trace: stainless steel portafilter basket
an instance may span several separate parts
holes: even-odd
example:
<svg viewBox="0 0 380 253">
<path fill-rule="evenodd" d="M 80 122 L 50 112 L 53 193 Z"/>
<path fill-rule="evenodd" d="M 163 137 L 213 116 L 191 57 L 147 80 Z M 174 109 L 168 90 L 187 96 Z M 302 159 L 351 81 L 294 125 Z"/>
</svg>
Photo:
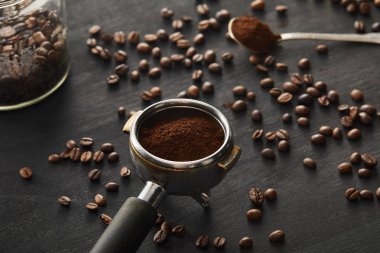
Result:
<svg viewBox="0 0 380 253">
<path fill-rule="evenodd" d="M 235 164 L 240 155 L 240 148 L 234 145 L 231 127 L 225 117 L 220 111 L 208 104 L 196 100 L 186 99 L 168 99 L 154 104 L 142 111 L 137 112 L 129 119 L 124 127 L 123 131 L 130 135 L 129 145 L 131 158 L 138 176 L 145 182 L 145 186 L 138 197 L 132 197 L 128 198 L 97 242 L 91 251 L 92 253 L 135 252 L 138 248 L 155 222 L 157 215 L 157 208 L 167 194 L 189 196 L 193 198 L 204 207 L 208 205 L 210 198 L 210 189 L 218 184 Z M 165 112 L 174 112 L 180 116 L 193 112 L 215 118 L 224 131 L 224 141 L 218 150 L 212 154 L 199 160 L 181 162 L 165 160 L 150 153 L 139 143 L 139 130 L 146 120 L 155 115 Z"/>
</svg>

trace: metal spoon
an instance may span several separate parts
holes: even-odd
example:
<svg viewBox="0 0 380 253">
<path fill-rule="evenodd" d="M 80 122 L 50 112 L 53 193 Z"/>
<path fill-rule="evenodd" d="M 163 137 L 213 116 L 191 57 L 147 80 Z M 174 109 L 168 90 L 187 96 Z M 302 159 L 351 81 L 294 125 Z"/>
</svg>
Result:
<svg viewBox="0 0 380 253">
<path fill-rule="evenodd" d="M 327 40 L 334 41 L 355 42 L 379 44 L 380 44 L 380 33 L 354 34 L 347 34 L 325 33 L 307 33 L 295 32 L 293 33 L 286 33 L 280 34 L 281 38 L 278 42 L 289 40 Z M 240 42 L 234 35 L 232 31 L 232 25 L 236 18 L 232 18 L 229 22 L 228 27 L 228 31 L 230 36 L 234 41 L 243 46 L 247 47 Z M 260 51 L 256 53 L 261 53 Z"/>
</svg>

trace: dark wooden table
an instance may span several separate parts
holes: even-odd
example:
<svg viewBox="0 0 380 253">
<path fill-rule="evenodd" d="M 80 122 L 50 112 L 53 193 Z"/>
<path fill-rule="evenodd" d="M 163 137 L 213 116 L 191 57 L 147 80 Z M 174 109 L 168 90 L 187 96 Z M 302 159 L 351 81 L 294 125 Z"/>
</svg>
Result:
<svg viewBox="0 0 380 253">
<path fill-rule="evenodd" d="M 174 9 L 176 18 L 185 15 L 193 16 L 193 24 L 185 26 L 184 33 L 189 39 L 197 32 L 194 26 L 199 18 L 195 11 L 196 1 L 118 1 L 68 0 L 67 4 L 72 70 L 66 83 L 53 95 L 37 105 L 17 111 L 1 112 L 0 119 L 0 252 L 88 252 L 105 228 L 99 217 L 102 212 L 113 216 L 126 198 L 137 195 L 144 185 L 133 172 L 129 180 L 122 179 L 118 174 L 122 166 L 133 168 L 128 152 L 128 137 L 120 131 L 125 121 L 118 118 L 116 111 L 117 106 L 125 106 L 128 110 L 138 110 L 148 106 L 139 99 L 139 93 L 157 84 L 163 89 L 163 99 L 172 98 L 191 84 L 191 71 L 177 65 L 170 71 L 164 70 L 160 79 L 151 80 L 144 74 L 137 85 L 123 79 L 117 88 L 108 88 L 105 79 L 112 71 L 115 63 L 106 63 L 90 54 L 86 46 L 87 30 L 92 24 L 100 24 L 106 32 L 138 30 L 142 34 L 156 32 L 160 27 L 172 31 L 170 24 L 160 17 L 160 9 L 166 6 Z M 380 185 L 377 169 L 371 179 L 358 179 L 356 166 L 352 175 L 339 175 L 336 167 L 340 162 L 347 161 L 351 151 L 368 152 L 380 158 L 380 135 L 378 118 L 370 127 L 361 127 L 363 135 L 361 140 L 351 143 L 345 138 L 340 141 L 329 138 L 325 147 L 317 147 L 310 144 L 309 138 L 321 125 L 340 126 L 336 105 L 322 110 L 317 103 L 312 108 L 310 128 L 302 128 L 295 124 L 285 125 L 280 118 L 284 112 L 292 112 L 292 107 L 279 105 L 257 83 L 266 75 L 258 74 L 248 60 L 249 52 L 225 40 L 226 24 L 221 30 L 206 33 L 206 44 L 198 47 L 200 52 L 213 48 L 219 56 L 227 50 L 235 54 L 234 64 L 224 65 L 223 75 L 212 75 L 206 70 L 203 80 L 214 82 L 217 91 L 211 96 L 201 95 L 199 99 L 217 107 L 226 115 L 232 125 L 235 141 L 242 149 L 241 159 L 222 183 L 213 189 L 210 209 L 204 210 L 189 197 L 168 197 L 160 207 L 160 212 L 175 224 L 185 224 L 188 232 L 183 238 L 173 238 L 158 248 L 151 239 L 157 228 L 153 228 L 139 252 L 197 252 L 194 242 L 199 235 L 205 234 L 212 238 L 223 235 L 228 240 L 224 252 L 239 252 L 238 241 L 242 236 L 252 236 L 254 240 L 254 252 L 380 252 L 380 204 L 378 200 L 348 202 L 343 193 L 350 186 L 373 191 Z M 314 52 L 317 42 L 307 41 L 284 42 L 273 54 L 278 60 L 289 64 L 289 73 L 298 72 L 297 59 L 307 56 L 313 62 L 310 71 L 316 80 L 322 80 L 340 93 L 340 103 L 357 104 L 349 98 L 350 89 L 358 88 L 365 92 L 365 102 L 380 108 L 380 96 L 379 85 L 380 47 L 375 45 L 327 42 L 330 50 L 328 55 L 322 56 Z M 277 32 L 328 32 L 353 33 L 353 21 L 360 18 L 369 27 L 374 21 L 380 21 L 380 9 L 373 9 L 370 17 L 349 15 L 343 8 L 326 1 L 293 1 L 267 1 L 266 12 L 257 14 Z M 94 137 L 96 148 L 103 142 L 113 142 L 121 156 L 119 164 L 83 165 L 66 161 L 56 165 L 48 164 L 47 159 L 49 154 L 63 151 L 65 141 L 72 138 L 77 140 L 84 136 Z M 265 146 L 273 147 L 273 143 L 252 143 L 251 134 L 257 128 L 268 130 L 287 129 L 291 134 L 291 152 L 283 154 L 276 153 L 277 159 L 273 161 L 262 160 L 260 150 Z M 253 206 L 248 197 L 248 190 L 254 186 L 264 189 L 272 187 L 278 190 L 278 200 L 262 205 L 263 217 L 262 222 L 248 222 L 244 213 Z M 236 85 L 244 85 L 257 94 L 256 102 L 249 103 L 247 112 L 233 113 L 222 105 L 234 99 L 230 89 Z M 218 9 L 226 8 L 235 16 L 252 13 L 248 1 L 208 1 L 212 17 Z M 96 193 L 104 193 L 109 202 L 96 213 L 89 213 L 83 206 L 92 200 Z M 266 237 L 274 229 L 284 229 L 287 241 L 279 245 L 271 244 Z M 139 59 L 147 57 L 152 66 L 158 64 L 149 57 L 138 55 L 130 45 L 126 45 L 131 69 L 136 69 Z M 90 183 L 87 178 L 88 171 L 95 167 L 101 168 L 103 175 L 99 183 Z M 290 77 L 271 68 L 269 75 L 278 87 Z M 30 166 L 34 173 L 32 181 L 22 180 L 17 173 L 21 166 Z M 315 158 L 319 167 L 314 171 L 303 168 L 302 161 L 305 156 Z M 264 119 L 262 124 L 252 123 L 250 113 L 255 107 L 262 111 Z M 281 2 L 289 7 L 287 16 L 279 17 L 274 10 L 274 3 Z M 103 185 L 111 180 L 121 184 L 118 193 L 106 193 Z M 67 208 L 58 205 L 57 198 L 63 194 L 72 197 L 71 207 Z M 179 51 L 169 43 L 160 43 L 165 56 Z M 217 252 L 211 245 L 208 252 Z"/>
</svg>

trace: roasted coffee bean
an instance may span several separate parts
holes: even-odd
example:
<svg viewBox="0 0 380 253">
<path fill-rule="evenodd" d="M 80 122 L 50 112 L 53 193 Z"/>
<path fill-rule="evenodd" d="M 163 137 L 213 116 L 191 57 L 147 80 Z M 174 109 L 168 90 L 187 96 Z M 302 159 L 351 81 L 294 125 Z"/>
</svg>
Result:
<svg viewBox="0 0 380 253">
<path fill-rule="evenodd" d="M 119 76 L 124 76 L 128 73 L 129 69 L 129 66 L 125 64 L 121 64 L 117 65 L 114 69 L 115 74 Z"/>
<path fill-rule="evenodd" d="M 252 10 L 257 11 L 262 11 L 264 10 L 266 5 L 264 1 L 262 0 L 255 0 L 251 2 L 250 6 Z"/>
<path fill-rule="evenodd" d="M 100 179 L 101 175 L 101 171 L 98 169 L 92 169 L 88 174 L 88 179 L 92 181 L 96 181 Z"/>
<path fill-rule="evenodd" d="M 265 74 L 269 72 L 269 70 L 266 66 L 261 64 L 257 64 L 256 67 L 256 71 L 263 73 L 265 73 Z"/>
<path fill-rule="evenodd" d="M 172 54 L 170 57 L 171 61 L 172 61 L 176 63 L 181 63 L 184 59 L 185 58 L 184 55 L 180 54 Z"/>
<path fill-rule="evenodd" d="M 233 61 L 234 57 L 234 55 L 230 52 L 226 52 L 222 54 L 221 57 L 222 61 L 226 63 L 229 63 Z"/>
<path fill-rule="evenodd" d="M 32 177 L 32 173 L 33 175 L 31 168 L 29 167 L 23 167 L 19 169 L 19 174 L 21 177 L 22 178 L 28 180 L 30 180 Z"/>
<path fill-rule="evenodd" d="M 100 194 L 96 194 L 94 199 L 95 203 L 99 206 L 105 206 L 106 204 L 106 198 L 102 195 Z"/>
<path fill-rule="evenodd" d="M 350 162 L 356 164 L 361 162 L 361 154 L 358 152 L 353 152 L 350 156 Z"/>
<path fill-rule="evenodd" d="M 269 93 L 271 96 L 276 98 L 281 95 L 282 92 L 281 89 L 274 87 L 273 89 L 272 87 L 269 91 Z"/>
<path fill-rule="evenodd" d="M 185 225 L 177 225 L 173 227 L 171 231 L 171 233 L 173 236 L 180 237 L 184 236 L 186 232 L 186 229 Z"/>
<path fill-rule="evenodd" d="M 246 98 L 250 101 L 254 101 L 256 99 L 256 95 L 253 91 L 249 91 L 246 96 Z"/>
<path fill-rule="evenodd" d="M 220 30 L 221 26 L 217 19 L 213 18 L 211 18 L 209 19 L 210 27 L 214 30 Z"/>
<path fill-rule="evenodd" d="M 159 230 L 159 232 L 158 230 L 154 236 L 153 241 L 157 244 L 162 244 L 167 240 L 168 236 L 168 232 L 161 230 Z"/>
<path fill-rule="evenodd" d="M 190 69 L 193 67 L 193 64 L 191 59 L 186 58 L 184 59 L 183 59 L 182 63 L 185 68 Z"/>
<path fill-rule="evenodd" d="M 161 57 L 161 49 L 158 47 L 154 47 L 152 50 L 152 57 L 158 59 Z"/>
<path fill-rule="evenodd" d="M 246 110 L 247 106 L 247 103 L 243 100 L 238 100 L 234 102 L 233 103 L 231 106 L 232 111 L 236 112 L 240 112 L 241 111 Z"/>
<path fill-rule="evenodd" d="M 310 65 L 310 60 L 307 58 L 301 58 L 298 62 L 298 67 L 301 69 L 309 69 L 311 64 Z"/>
<path fill-rule="evenodd" d="M 61 152 L 59 156 L 60 156 L 61 159 L 67 159 L 71 156 L 70 155 L 71 150 L 70 149 L 66 149 L 66 150 Z"/>
<path fill-rule="evenodd" d="M 176 46 L 180 49 L 188 49 L 191 45 L 189 41 L 185 39 L 180 39 L 176 42 Z"/>
<path fill-rule="evenodd" d="M 346 163 L 342 163 L 338 165 L 338 169 L 339 173 L 343 174 L 346 173 L 351 173 L 352 171 L 352 167 L 351 163 L 350 163 L 344 162 Z"/>
<path fill-rule="evenodd" d="M 274 56 L 270 55 L 268 55 L 264 60 L 264 65 L 268 67 L 271 66 L 273 66 L 275 62 L 275 60 L 276 60 Z"/>
<path fill-rule="evenodd" d="M 297 103 L 301 105 L 310 106 L 313 104 L 314 100 L 312 96 L 306 93 L 302 93 L 304 94 L 299 95 L 297 99 Z"/>
<path fill-rule="evenodd" d="M 114 182 L 110 182 L 105 185 L 105 189 L 109 192 L 113 192 L 118 191 L 119 186 L 118 185 L 118 184 Z"/>
<path fill-rule="evenodd" d="M 345 195 L 348 200 L 353 201 L 358 199 L 359 195 L 359 190 L 355 188 L 350 188 L 346 190 Z"/>
<path fill-rule="evenodd" d="M 91 203 L 87 203 L 85 207 L 86 207 L 86 209 L 92 212 L 94 212 L 98 210 L 98 205 L 95 203 L 89 202 Z"/>
<path fill-rule="evenodd" d="M 75 141 L 73 140 L 68 140 L 66 143 L 66 148 L 70 150 L 77 146 Z"/>
<path fill-rule="evenodd" d="M 363 200 L 372 200 L 374 196 L 374 195 L 371 191 L 364 189 L 365 190 L 361 190 L 359 193 L 360 198 Z"/>
<path fill-rule="evenodd" d="M 339 94 L 334 90 L 330 90 L 327 95 L 327 97 L 332 104 L 338 102 L 339 100 Z"/>
<path fill-rule="evenodd" d="M 263 88 L 268 89 L 273 87 L 274 86 L 274 82 L 273 79 L 269 78 L 265 78 L 261 80 L 260 83 L 260 87 Z"/>
<path fill-rule="evenodd" d="M 102 162 L 104 157 L 104 152 L 100 151 L 95 151 L 97 152 L 94 152 L 92 159 L 97 163 Z"/>
<path fill-rule="evenodd" d="M 262 59 L 260 55 L 252 54 L 254 55 L 250 55 L 249 60 L 250 63 L 254 65 L 258 64 L 262 62 Z"/>
<path fill-rule="evenodd" d="M 161 76 L 161 72 L 160 68 L 156 67 L 154 67 L 150 69 L 148 73 L 148 76 L 151 78 L 157 78 Z"/>
<path fill-rule="evenodd" d="M 91 35 L 95 35 L 99 34 L 101 30 L 101 26 L 97 25 L 94 25 L 90 27 L 88 31 Z"/>
<path fill-rule="evenodd" d="M 195 245 L 199 248 L 203 249 L 207 248 L 209 243 L 209 239 L 208 236 L 204 235 L 202 235 L 198 237 L 195 243 Z"/>
<path fill-rule="evenodd" d="M 364 95 L 362 91 L 358 89 L 353 89 L 350 94 L 352 99 L 352 100 L 357 101 L 362 101 L 364 99 Z"/>
<path fill-rule="evenodd" d="M 209 82 L 204 82 L 202 85 L 202 90 L 203 94 L 210 94 L 214 93 L 215 88 L 213 84 Z"/>
<path fill-rule="evenodd" d="M 340 121 L 342 125 L 343 126 L 347 128 L 348 128 L 352 127 L 353 123 L 353 120 L 348 116 L 343 116 Z"/>
<path fill-rule="evenodd" d="M 123 50 L 119 50 L 114 53 L 114 59 L 117 60 L 115 61 L 120 63 L 125 62 L 128 58 L 128 57 L 127 53 Z"/>
<path fill-rule="evenodd" d="M 347 132 L 347 136 L 348 140 L 353 141 L 361 138 L 361 131 L 359 129 L 355 128 L 351 129 L 351 130 Z"/>
<path fill-rule="evenodd" d="M 335 139 L 341 139 L 343 134 L 342 135 L 342 130 L 339 128 L 334 128 L 333 130 L 332 137 Z"/>
<path fill-rule="evenodd" d="M 311 158 L 310 158 L 306 157 L 308 158 L 304 158 L 303 163 L 303 165 L 307 168 L 311 169 L 315 169 L 317 168 L 317 164 L 315 160 Z"/>
<path fill-rule="evenodd" d="M 338 106 L 338 111 L 341 113 L 348 113 L 349 111 L 350 106 L 347 104 L 342 104 Z"/>
<path fill-rule="evenodd" d="M 373 32 L 380 32 L 380 22 L 374 22 L 371 26 L 372 33 Z"/>
<path fill-rule="evenodd" d="M 65 196 L 62 196 L 58 198 L 58 202 L 63 206 L 69 206 L 71 202 L 71 199 L 69 197 Z"/>
<path fill-rule="evenodd" d="M 368 169 L 366 168 L 362 168 L 358 170 L 358 176 L 362 178 L 368 178 L 372 176 L 372 172 Z"/>
<path fill-rule="evenodd" d="M 126 36 L 124 32 L 122 31 L 117 31 L 119 32 L 115 32 L 113 36 L 113 40 L 114 40 L 116 44 L 123 45 L 125 44 L 126 40 Z"/>
<path fill-rule="evenodd" d="M 288 92 L 285 92 L 283 93 L 279 96 L 277 98 L 277 102 L 280 104 L 286 104 L 290 103 L 293 97 L 293 95 L 292 94 Z"/>
<path fill-rule="evenodd" d="M 320 91 L 314 87 L 307 87 L 307 89 L 305 91 L 306 93 L 315 98 L 318 98 L 320 95 Z"/>
<path fill-rule="evenodd" d="M 202 20 L 200 21 L 199 21 L 197 25 L 197 29 L 202 32 L 207 31 L 210 27 L 210 21 L 208 20 Z"/>
<path fill-rule="evenodd" d="M 257 129 L 259 130 L 255 130 L 252 135 L 252 139 L 255 141 L 256 141 L 260 140 L 263 135 L 264 132 L 263 129 Z"/>
<path fill-rule="evenodd" d="M 140 37 L 139 33 L 135 31 L 132 31 L 128 34 L 127 39 L 130 44 L 131 44 L 135 45 L 139 43 L 140 41 Z"/>
<path fill-rule="evenodd" d="M 112 152 L 108 155 L 107 159 L 108 157 L 108 161 L 112 163 L 120 161 L 119 160 L 119 154 L 116 152 Z"/>
<path fill-rule="evenodd" d="M 173 43 L 175 43 L 180 39 L 184 38 L 183 34 L 180 32 L 176 32 L 169 35 L 169 40 Z"/>
<path fill-rule="evenodd" d="M 209 8 L 207 4 L 199 4 L 196 6 L 196 10 L 199 15 L 203 16 L 207 16 L 209 13 Z"/>
<path fill-rule="evenodd" d="M 191 47 L 189 48 L 188 48 L 185 54 L 185 56 L 188 58 L 192 58 L 196 53 L 197 55 L 197 51 L 196 48 L 192 47 Z M 202 58 L 201 62 L 202 60 L 203 62 L 203 57 L 204 56 L 200 55 Z"/>
<path fill-rule="evenodd" d="M 224 247 L 226 242 L 226 239 L 223 237 L 217 236 L 219 237 L 217 237 L 213 240 L 213 244 L 215 248 L 220 249 Z"/>
<path fill-rule="evenodd" d="M 204 43 L 205 39 L 204 35 L 201 33 L 196 34 L 193 38 L 193 43 L 199 45 L 197 44 L 201 44 Z"/>
<path fill-rule="evenodd" d="M 172 66 L 172 62 L 170 58 L 166 57 L 162 57 L 160 60 L 160 66 L 163 68 L 168 69 Z"/>
<path fill-rule="evenodd" d="M 250 189 L 249 193 L 249 197 L 252 202 L 257 205 L 261 205 L 263 203 L 264 199 L 264 198 L 263 194 L 259 188 L 254 187 Z"/>
<path fill-rule="evenodd" d="M 203 59 L 203 55 L 199 54 L 195 53 L 197 54 L 194 54 L 192 57 L 192 61 L 196 64 L 198 64 L 202 63 Z"/>
<path fill-rule="evenodd" d="M 354 23 L 354 29 L 355 29 L 357 33 L 365 33 L 366 29 L 366 27 L 363 21 L 359 20 L 356 20 Z"/>
<path fill-rule="evenodd" d="M 380 186 L 378 189 L 377 187 L 376 194 L 377 199 L 379 199 L 380 201 Z"/>
<path fill-rule="evenodd" d="M 315 88 L 319 90 L 320 91 L 325 91 L 327 89 L 327 85 L 322 81 L 317 81 L 316 83 L 315 81 L 314 88 Z"/>
<path fill-rule="evenodd" d="M 288 140 L 282 140 L 278 142 L 277 147 L 278 151 L 281 152 L 285 152 L 289 151 L 290 148 L 290 144 Z"/>
<path fill-rule="evenodd" d="M 141 53 L 146 54 L 151 52 L 151 46 L 150 48 L 149 44 L 142 42 L 141 42 L 137 44 L 136 48 L 139 53 Z"/>
<path fill-rule="evenodd" d="M 262 114 L 260 110 L 256 109 L 254 109 L 251 113 L 251 120 L 254 122 L 261 122 L 263 117 L 262 118 Z"/>
<path fill-rule="evenodd" d="M 246 214 L 247 219 L 251 221 L 261 220 L 262 216 L 262 213 L 260 209 L 251 209 L 247 211 Z"/>
<path fill-rule="evenodd" d="M 317 99 L 317 100 L 320 106 L 323 107 L 328 107 L 330 104 L 330 102 L 327 96 L 325 95 L 321 96 Z"/>
<path fill-rule="evenodd" d="M 61 157 L 57 154 L 51 154 L 50 156 L 49 154 L 48 161 L 51 163 L 59 163 L 61 159 Z"/>
<path fill-rule="evenodd" d="M 253 240 L 249 237 L 244 237 L 242 238 L 241 238 L 239 242 L 239 246 L 242 248 L 249 249 L 247 248 L 252 248 L 253 244 Z M 258 0 L 254 0 L 256 1 Z"/>
<path fill-rule="evenodd" d="M 328 46 L 324 44 L 320 44 L 316 46 L 316 50 L 318 54 L 327 54 L 328 52 Z"/>
<path fill-rule="evenodd" d="M 113 36 L 110 34 L 102 34 L 101 36 L 101 40 L 106 43 L 111 43 L 113 40 Z"/>
<path fill-rule="evenodd" d="M 333 128 L 329 126 L 321 126 L 319 129 L 319 133 L 325 136 L 331 136 L 333 132 Z"/>
<path fill-rule="evenodd" d="M 367 113 L 363 112 L 361 112 L 358 114 L 360 122 L 363 125 L 368 126 L 372 124 L 372 120 L 371 115 L 370 117 Z"/>
<path fill-rule="evenodd" d="M 156 43 L 158 40 L 158 36 L 155 34 L 145 34 L 144 36 L 144 40 L 148 43 Z"/>
<path fill-rule="evenodd" d="M 120 79 L 120 77 L 118 75 L 112 74 L 108 76 L 107 79 L 107 84 L 110 86 L 116 86 L 118 83 Z"/>
<path fill-rule="evenodd" d="M 70 153 L 70 157 L 71 161 L 76 162 L 78 162 L 80 160 L 81 152 L 80 154 L 80 149 L 78 147 L 74 147 L 71 151 Z"/>
<path fill-rule="evenodd" d="M 181 17 L 181 20 L 186 23 L 191 23 L 192 21 L 192 17 L 185 15 Z"/>
<path fill-rule="evenodd" d="M 376 112 L 377 112 L 376 108 L 372 105 L 366 104 L 364 104 L 360 106 L 359 110 L 360 112 L 364 112 L 371 116 L 376 116 Z"/>
<path fill-rule="evenodd" d="M 121 177 L 125 178 L 129 178 L 129 177 L 131 173 L 131 172 L 127 167 L 123 167 L 120 169 L 120 173 L 119 173 Z"/>
<path fill-rule="evenodd" d="M 91 160 L 92 156 L 92 152 L 91 151 L 88 151 L 84 152 L 81 154 L 80 161 L 83 163 L 89 163 Z"/>
<path fill-rule="evenodd" d="M 326 143 L 326 137 L 324 135 L 320 134 L 315 134 L 311 136 L 311 143 L 317 145 L 322 145 Z"/>
<path fill-rule="evenodd" d="M 106 214 L 104 214 L 104 213 L 100 215 L 100 218 L 104 224 L 108 225 L 112 222 L 112 218 Z"/>
<path fill-rule="evenodd" d="M 172 16 L 173 18 L 174 12 L 174 11 L 169 8 L 165 7 L 161 9 L 160 13 L 163 18 L 170 19 Z"/>
<path fill-rule="evenodd" d="M 277 5 L 276 4 L 275 9 L 277 13 L 282 14 L 286 13 L 288 8 L 286 7 L 288 6 L 282 5 Z"/>
<path fill-rule="evenodd" d="M 88 137 L 83 137 L 82 139 L 81 137 L 80 144 L 83 147 L 92 147 L 94 143 L 94 140 L 92 138 Z"/>
<path fill-rule="evenodd" d="M 199 90 L 198 86 L 194 85 L 190 85 L 187 90 L 186 92 L 188 97 L 192 98 L 196 98 L 199 97 Z"/>
<path fill-rule="evenodd" d="M 308 116 L 310 114 L 310 110 L 309 107 L 302 105 L 298 105 L 295 107 L 295 111 L 296 115 L 301 116 Z"/>
<path fill-rule="evenodd" d="M 222 68 L 220 64 L 213 62 L 215 63 L 210 63 L 212 64 L 208 65 L 208 68 L 209 72 L 218 74 L 222 73 Z"/>
<path fill-rule="evenodd" d="M 349 3 L 346 7 L 346 11 L 351 14 L 355 14 L 357 11 L 357 7 L 356 3 Z"/>
<path fill-rule="evenodd" d="M 149 68 L 149 63 L 146 59 L 142 59 L 141 61 L 140 59 L 139 66 L 138 64 L 139 69 L 143 72 L 148 70 Z"/>
<path fill-rule="evenodd" d="M 359 114 L 359 110 L 357 106 L 350 106 L 349 111 L 349 116 L 352 120 L 356 120 L 357 119 Z"/>
<path fill-rule="evenodd" d="M 308 86 L 310 86 L 314 83 L 314 79 L 312 75 L 310 74 L 304 74 L 303 79 L 304 83 Z"/>
<path fill-rule="evenodd" d="M 290 137 L 288 131 L 284 129 L 278 129 L 280 130 L 276 131 L 276 137 L 280 140 L 289 140 Z"/>
<path fill-rule="evenodd" d="M 377 160 L 374 156 L 369 154 L 364 153 L 361 155 L 361 159 L 364 164 L 367 168 L 375 168 L 377 165 Z"/>
<path fill-rule="evenodd" d="M 281 230 L 277 230 L 273 231 L 273 232 L 269 234 L 268 238 L 270 242 L 274 243 L 283 241 L 285 238 L 285 233 Z"/>
<path fill-rule="evenodd" d="M 156 225 L 160 225 L 161 227 L 161 225 L 164 221 L 164 217 L 163 216 L 161 213 L 157 213 L 157 218 L 155 222 Z"/>
<path fill-rule="evenodd" d="M 218 21 L 222 22 L 226 21 L 230 19 L 231 15 L 229 11 L 225 9 L 223 9 L 221 10 L 216 12 L 215 16 Z"/>
<path fill-rule="evenodd" d="M 297 120 L 297 124 L 302 127 L 306 127 L 310 126 L 310 122 L 308 118 L 306 117 L 299 117 Z"/>
<path fill-rule="evenodd" d="M 270 200 L 275 200 L 277 198 L 277 194 L 276 190 L 272 188 L 267 188 L 269 189 L 265 190 L 264 195 L 265 199 Z"/>
<path fill-rule="evenodd" d="M 232 91 L 235 96 L 246 96 L 247 92 L 247 88 L 245 86 L 241 85 L 237 86 L 235 86 L 232 90 Z"/>
<path fill-rule="evenodd" d="M 287 71 L 288 70 L 288 66 L 284 63 L 276 63 L 276 69 L 280 71 Z"/>
<path fill-rule="evenodd" d="M 284 82 L 282 85 L 282 89 L 287 92 L 294 94 L 298 93 L 300 89 L 300 86 L 291 82 Z"/>
<path fill-rule="evenodd" d="M 156 98 L 161 97 L 162 93 L 161 88 L 157 86 L 155 86 L 151 88 L 150 91 L 151 94 L 153 98 Z"/>
<path fill-rule="evenodd" d="M 289 123 L 292 121 L 292 117 L 291 114 L 287 113 L 286 113 L 282 115 L 282 121 L 285 123 Z"/>
<path fill-rule="evenodd" d="M 171 231 L 171 224 L 169 222 L 165 221 L 161 224 L 160 229 L 168 233 Z"/>
<path fill-rule="evenodd" d="M 102 59 L 108 61 L 112 59 L 112 54 L 108 49 L 104 49 L 100 51 L 100 54 L 99 54 Z"/>
<path fill-rule="evenodd" d="M 266 140 L 270 142 L 270 141 L 274 141 L 276 137 L 276 132 L 269 131 L 265 133 L 265 136 Z"/>
</svg>

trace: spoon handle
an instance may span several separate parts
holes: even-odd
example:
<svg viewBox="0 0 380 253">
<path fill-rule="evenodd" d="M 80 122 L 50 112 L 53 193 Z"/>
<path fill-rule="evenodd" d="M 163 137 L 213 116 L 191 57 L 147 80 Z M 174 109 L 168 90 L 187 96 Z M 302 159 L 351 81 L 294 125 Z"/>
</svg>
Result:
<svg viewBox="0 0 380 253">
<path fill-rule="evenodd" d="M 361 34 L 346 34 L 324 33 L 301 33 L 295 32 L 297 33 L 285 33 L 281 34 L 281 38 L 280 41 L 293 40 L 325 40 L 336 41 L 357 42 L 380 44 L 380 34 L 373 33 Z"/>
</svg>

